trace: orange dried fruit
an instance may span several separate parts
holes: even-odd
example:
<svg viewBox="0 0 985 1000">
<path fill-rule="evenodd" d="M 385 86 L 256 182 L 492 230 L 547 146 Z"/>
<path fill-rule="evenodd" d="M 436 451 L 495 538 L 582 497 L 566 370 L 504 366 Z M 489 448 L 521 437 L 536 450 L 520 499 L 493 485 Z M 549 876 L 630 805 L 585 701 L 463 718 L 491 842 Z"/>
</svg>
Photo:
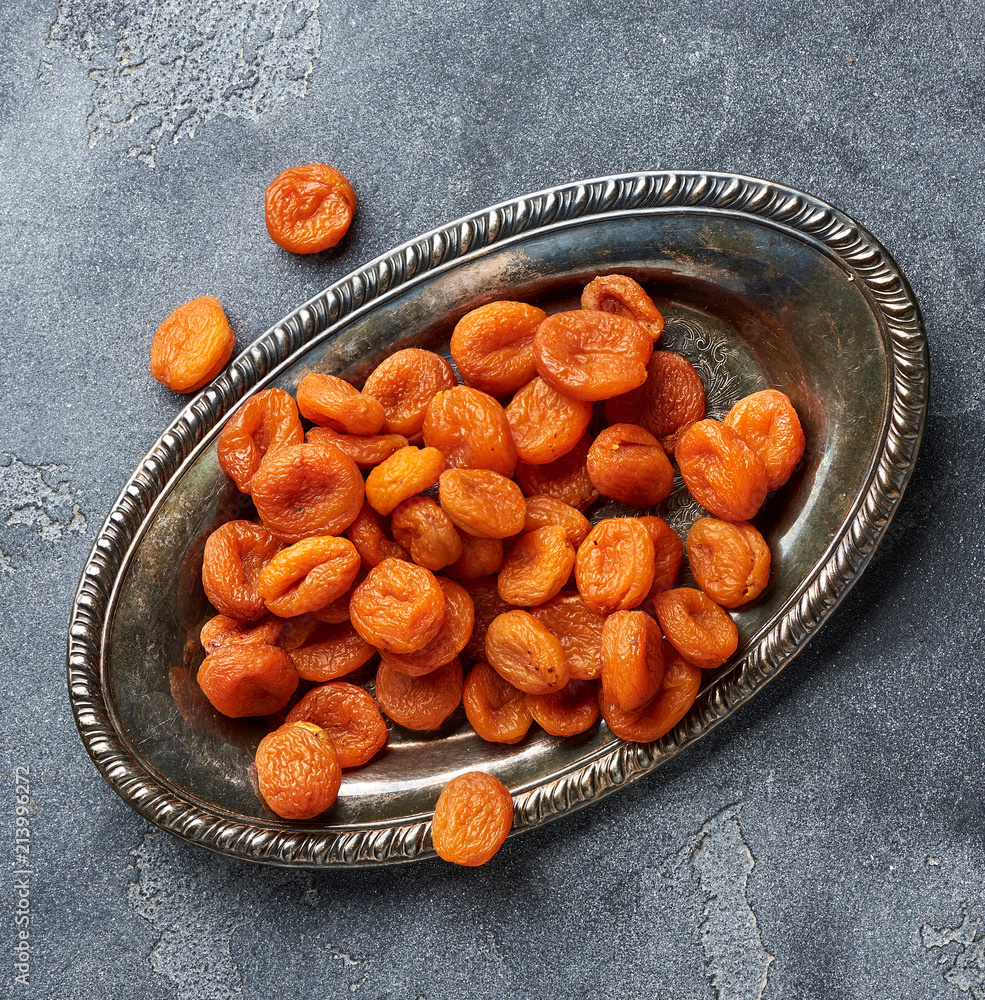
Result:
<svg viewBox="0 0 985 1000">
<path fill-rule="evenodd" d="M 527 706 L 535 722 L 550 735 L 558 737 L 569 737 L 585 733 L 594 726 L 601 714 L 598 695 L 598 684 L 594 681 L 571 679 L 565 687 L 556 692 L 540 695 L 526 695 Z"/>
<path fill-rule="evenodd" d="M 618 423 L 603 429 L 593 442 L 587 457 L 588 472 L 594 486 L 602 495 L 631 506 L 644 507 L 659 504 L 671 493 L 675 474 L 660 441 L 641 427 L 628 423 Z"/>
<path fill-rule="evenodd" d="M 336 447 L 353 460 L 360 469 L 371 469 L 402 448 L 407 447 L 409 441 L 404 436 L 396 434 L 353 435 L 339 433 L 328 427 L 318 426 L 308 430 L 304 440 L 314 443 L 327 443 Z"/>
<path fill-rule="evenodd" d="M 265 191 L 265 222 L 269 235 L 277 245 L 293 253 L 304 254 L 318 253 L 336 245 L 348 231 L 356 208 L 356 195 L 350 183 L 338 170 L 325 164 L 310 164 L 286 169 L 276 176 Z"/>
<path fill-rule="evenodd" d="M 569 541 L 577 548 L 589 533 L 591 526 L 587 518 L 577 509 L 553 497 L 538 495 L 526 497 L 526 514 L 523 528 L 528 532 L 552 525 L 558 525 L 564 528 Z"/>
<path fill-rule="evenodd" d="M 607 618 L 603 632 L 602 647 L 602 685 L 605 699 L 616 704 L 624 711 L 632 711 L 650 702 L 660 690 L 664 671 L 663 637 L 655 620 L 643 611 L 617 611 Z"/>
<path fill-rule="evenodd" d="M 554 461 L 571 451 L 583 436 L 591 420 L 593 411 L 591 403 L 568 397 L 537 377 L 524 385 L 507 405 L 505 411 L 519 461 L 527 464 L 540 465 Z"/>
<path fill-rule="evenodd" d="M 301 381 L 296 390 L 297 405 L 301 415 L 315 424 L 356 435 L 376 435 L 382 427 L 384 419 L 384 408 L 378 400 L 362 394 L 346 381 L 335 376 L 318 373 L 309 373 Z"/>
<path fill-rule="evenodd" d="M 505 841 L 513 824 L 513 801 L 508 789 L 493 776 L 480 772 L 468 772 L 453 779 L 445 786 L 436 804 L 432 830 L 432 840 L 435 851 L 443 860 L 465 866 L 474 867 L 489 862 Z"/>
<path fill-rule="evenodd" d="M 230 359 L 235 343 L 235 338 L 219 301 L 213 297 L 203 296 L 183 304 L 174 310 L 157 329 L 152 344 L 150 359 L 150 371 L 153 377 L 175 392 L 186 393 L 197 391 L 217 377 Z"/>
<path fill-rule="evenodd" d="M 365 567 L 371 568 L 379 564 L 383 559 L 390 558 L 409 560 L 409 555 L 404 547 L 389 537 L 386 531 L 385 519 L 378 515 L 366 499 L 363 504 L 359 513 L 347 529 L 347 536 L 357 549 Z"/>
<path fill-rule="evenodd" d="M 462 555 L 463 550 L 462 541 L 458 531 L 447 515 L 432 498 L 416 496 L 403 501 L 394 511 L 391 517 L 391 527 L 395 540 L 409 551 L 411 559 L 418 564 L 433 571 L 441 569 L 457 561 Z"/>
<path fill-rule="evenodd" d="M 463 651 L 463 656 L 473 663 L 485 660 L 485 638 L 489 625 L 498 615 L 510 610 L 510 606 L 500 597 L 496 577 L 486 577 L 463 580 L 462 585 L 472 599 L 474 619 L 472 632 Z"/>
<path fill-rule="evenodd" d="M 525 693 L 540 694 L 559 689 L 568 682 L 569 670 L 560 641 L 542 624 L 527 611 L 511 610 L 497 616 L 487 628 L 485 643 L 486 661 L 507 681 Z"/>
<path fill-rule="evenodd" d="M 634 321 L 613 314 L 591 310 L 576 310 L 552 314 L 539 327 L 534 340 L 534 356 L 537 373 L 543 380 L 568 397 L 583 400 L 603 400 L 627 392 L 643 384 L 647 377 L 647 365 L 653 350 L 653 341 L 648 331 Z"/>
<path fill-rule="evenodd" d="M 634 608 L 647 596 L 652 583 L 654 568 L 654 545 L 646 528 L 635 517 L 607 518 L 597 523 L 577 551 L 575 565 L 575 577 L 579 592 L 587 605 L 600 613 Z"/>
<path fill-rule="evenodd" d="M 658 341 L 664 327 L 664 319 L 652 300 L 640 284 L 629 276 L 618 274 L 597 277 L 584 288 L 581 298 L 582 309 L 607 312 L 635 321 L 648 330 L 654 342 Z"/>
<path fill-rule="evenodd" d="M 282 447 L 303 443 L 304 433 L 295 401 L 286 391 L 272 387 L 246 399 L 237 409 L 223 428 L 217 442 L 217 456 L 220 466 L 233 480 L 240 491 L 249 494 L 253 477 L 265 456 L 274 453 Z"/>
<path fill-rule="evenodd" d="M 525 303 L 513 301 L 497 301 L 479 307 L 466 314 L 456 325 L 451 338 L 450 352 L 465 383 L 493 396 L 500 397 L 513 393 L 534 376 L 533 339 L 537 328 L 547 316 L 543 310 Z"/>
<path fill-rule="evenodd" d="M 452 577 L 462 580 L 472 580 L 498 573 L 502 566 L 504 559 L 503 540 L 498 538 L 480 538 L 459 531 L 462 548 L 462 556 L 446 568 L 446 572 Z"/>
<path fill-rule="evenodd" d="M 733 522 L 746 521 L 755 516 L 766 497 L 768 484 L 767 470 L 762 460 L 731 427 L 711 419 L 705 419 L 693 424 L 681 435 L 676 448 L 676 457 L 683 480 L 694 499 L 711 513 L 724 520 Z"/>
<path fill-rule="evenodd" d="M 383 713 L 399 725 L 414 731 L 432 731 L 438 729 L 461 704 L 463 685 L 463 674 L 460 660 L 456 659 L 423 676 L 412 677 L 398 671 L 383 660 L 377 672 L 375 686 L 377 700 Z"/>
<path fill-rule="evenodd" d="M 667 639 L 686 661 L 703 669 L 714 669 L 725 663 L 738 647 L 738 630 L 729 615 L 703 592 L 692 588 L 678 588 L 656 595 L 653 599 L 653 605 L 661 627 Z"/>
<path fill-rule="evenodd" d="M 435 395 L 427 409 L 423 424 L 423 437 L 426 444 L 439 449 L 444 455 L 449 468 L 489 469 L 507 477 L 512 476 L 516 463 L 516 452 L 505 410 L 492 396 L 468 386 L 457 386 Z"/>
<path fill-rule="evenodd" d="M 355 590 L 350 601 L 350 621 L 364 640 L 377 648 L 398 654 L 415 652 L 429 643 L 439 632 L 445 617 L 446 603 L 444 592 L 433 573 L 412 563 L 395 559 L 385 559 L 369 571 L 366 578 Z"/>
<path fill-rule="evenodd" d="M 575 549 L 568 538 L 565 529 L 558 525 L 550 525 L 522 535 L 505 559 L 498 581 L 500 595 L 510 604 L 525 606 L 540 605 L 554 597 L 563 587 L 570 577 L 575 558 Z"/>
<path fill-rule="evenodd" d="M 787 481 L 803 455 L 805 448 L 805 438 L 799 418 L 789 398 L 783 393 L 770 388 L 747 396 L 735 404 L 723 421 L 737 433 L 763 461 L 767 471 L 767 490 L 776 490 Z"/>
<path fill-rule="evenodd" d="M 647 596 L 651 596 L 673 588 L 678 576 L 683 555 L 684 546 L 676 532 L 662 518 L 652 515 L 648 515 L 639 518 L 640 523 L 646 528 L 654 545 L 654 578 Z"/>
<path fill-rule="evenodd" d="M 348 621 L 336 624 L 320 623 L 316 621 L 314 629 L 297 645 L 288 652 L 299 677 L 304 680 L 322 683 L 353 673 L 372 659 L 377 651 L 362 638 Z"/>
<path fill-rule="evenodd" d="M 760 532 L 748 522 L 731 523 L 712 518 L 699 518 L 692 526 L 687 537 L 687 549 L 690 568 L 701 590 L 719 605 L 728 608 L 738 607 L 760 596 L 769 581 L 771 557 L 768 545 Z"/>
<path fill-rule="evenodd" d="M 326 733 L 336 753 L 339 765 L 343 769 L 364 765 L 386 744 L 387 728 L 374 698 L 361 687 L 345 682 L 337 681 L 314 688 L 292 707 L 286 718 L 287 723 L 303 721 L 316 725 Z"/>
<path fill-rule="evenodd" d="M 518 464 L 516 468 L 516 480 L 527 497 L 545 495 L 582 510 L 598 498 L 598 493 L 591 481 L 587 468 L 587 455 L 593 440 L 587 432 L 570 452 L 553 462 L 541 465 Z"/>
<path fill-rule="evenodd" d="M 225 522 L 206 539 L 203 556 L 202 582 L 207 598 L 219 612 L 240 621 L 255 621 L 268 613 L 263 598 L 257 587 L 257 581 L 264 567 L 280 548 L 280 543 L 264 526 L 243 520 Z"/>
<path fill-rule="evenodd" d="M 363 395 L 377 399 L 384 407 L 385 417 L 382 431 L 386 434 L 401 434 L 409 439 L 421 431 L 427 410 L 433 398 L 438 392 L 452 388 L 458 384 L 453 369 L 443 357 L 430 351 L 414 348 L 408 348 L 396 352 L 381 363 L 366 380 L 363 387 Z"/>
<path fill-rule="evenodd" d="M 517 484 L 496 472 L 487 469 L 453 468 L 442 473 L 439 480 L 439 495 L 441 507 L 454 524 L 463 531 L 478 537 L 505 538 L 522 531 L 526 510 L 524 497 Z"/>
<path fill-rule="evenodd" d="M 276 644 L 281 633 L 283 623 L 277 618 L 269 615 L 255 623 L 246 623 L 221 614 L 210 619 L 202 626 L 199 637 L 201 645 L 207 654 L 214 652 L 223 645 L 241 643 L 245 644 L 256 643 Z"/>
<path fill-rule="evenodd" d="M 224 644 L 205 658 L 198 670 L 197 679 L 199 685 L 214 708 L 224 715 L 234 718 L 267 715 L 281 711 L 287 704 L 297 687 L 298 676 L 287 653 L 281 648 L 264 643 Z"/>
<path fill-rule="evenodd" d="M 256 585 L 270 613 L 286 618 L 318 610 L 347 592 L 353 584 L 361 564 L 360 557 L 354 545 L 348 539 L 332 536 L 316 536 L 304 539 L 278 552 L 265 566 L 257 579 Z"/>
<path fill-rule="evenodd" d="M 402 502 L 434 485 L 445 468 L 445 459 L 441 451 L 432 447 L 419 448 L 407 447 L 395 452 L 372 470 L 366 480 L 366 497 L 371 506 L 380 514 L 388 515 Z"/>
<path fill-rule="evenodd" d="M 341 769 L 336 752 L 328 736 L 320 727 L 305 721 L 286 723 L 260 741 L 255 754 L 258 786 L 262 797 L 271 810 L 285 819 L 308 821 L 326 811 L 336 801 L 341 781 Z"/>
<path fill-rule="evenodd" d="M 592 680 L 600 677 L 602 669 L 601 648 L 604 625 L 607 615 L 591 609 L 576 591 L 563 591 L 555 597 L 542 605 L 530 609 L 531 613 L 560 641 L 571 679 Z"/>
<path fill-rule="evenodd" d="M 463 703 L 468 720 L 477 734 L 487 742 L 514 744 L 520 741 L 528 732 L 532 719 L 525 695 L 505 680 L 487 663 L 477 662 L 465 680 L 463 691 Z"/>
</svg>

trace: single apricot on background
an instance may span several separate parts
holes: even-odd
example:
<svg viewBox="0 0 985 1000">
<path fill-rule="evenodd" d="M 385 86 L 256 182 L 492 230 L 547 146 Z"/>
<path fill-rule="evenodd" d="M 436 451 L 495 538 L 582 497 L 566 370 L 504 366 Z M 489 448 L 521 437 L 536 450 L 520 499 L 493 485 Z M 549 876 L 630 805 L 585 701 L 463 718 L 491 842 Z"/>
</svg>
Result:
<svg viewBox="0 0 985 1000">
<path fill-rule="evenodd" d="M 158 327 L 152 345 L 150 359 L 150 371 L 153 377 L 175 392 L 186 393 L 197 391 L 217 377 L 230 359 L 235 343 L 235 338 L 219 301 L 211 296 L 202 296 L 177 307 Z"/>
<path fill-rule="evenodd" d="M 347 232 L 356 209 L 356 195 L 349 181 L 334 167 L 316 163 L 289 168 L 277 175 L 265 191 L 265 221 L 269 236 L 282 248 L 298 254 L 314 254 L 335 246 Z"/>
</svg>

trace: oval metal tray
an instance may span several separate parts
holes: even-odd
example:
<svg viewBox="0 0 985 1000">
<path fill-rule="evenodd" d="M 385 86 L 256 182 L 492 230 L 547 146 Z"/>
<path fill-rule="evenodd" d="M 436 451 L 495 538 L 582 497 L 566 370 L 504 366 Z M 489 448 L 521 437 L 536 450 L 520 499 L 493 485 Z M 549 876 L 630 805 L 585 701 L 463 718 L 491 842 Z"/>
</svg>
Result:
<svg viewBox="0 0 985 1000">
<path fill-rule="evenodd" d="M 373 261 L 326 289 L 256 341 L 181 413 L 133 474 L 103 525 L 80 582 L 68 634 L 69 695 L 84 745 L 110 786 L 148 820 L 194 844 L 259 863 L 318 867 L 406 861 L 431 855 L 430 816 L 440 788 L 456 773 L 478 767 L 496 773 L 514 792 L 516 833 L 564 815 L 653 770 L 733 713 L 781 670 L 824 623 L 870 560 L 899 502 L 917 457 L 925 415 L 929 377 L 925 333 L 912 292 L 888 253 L 854 221 L 810 195 L 761 180 L 718 173 L 662 172 L 617 176 L 562 186 L 506 202 L 444 226 Z M 481 743 L 459 712 L 433 737 L 393 729 L 389 745 L 372 763 L 347 775 L 338 802 L 321 822 L 287 823 L 267 811 L 251 785 L 249 770 L 262 722 L 223 720 L 202 699 L 195 683 L 197 629 L 208 610 L 200 587 L 201 547 L 212 528 L 247 509 L 215 461 L 215 438 L 236 403 L 269 384 L 292 390 L 309 369 L 331 372 L 359 381 L 386 355 L 405 345 L 444 350 L 456 319 L 481 303 L 508 296 L 558 309 L 576 303 L 581 287 L 597 273 L 630 273 L 647 286 L 668 318 L 663 345 L 689 356 L 705 380 L 710 415 L 721 416 L 744 394 L 770 384 L 790 394 L 805 426 L 809 450 L 791 481 L 769 500 L 757 519 L 773 550 L 773 578 L 763 598 L 736 614 L 743 642 L 729 664 L 708 677 L 693 709 L 675 730 L 653 745 L 615 741 L 604 725 L 577 739 L 558 740 L 538 731 L 511 748 Z M 682 533 L 700 510 L 679 486 L 659 511 Z"/>
</svg>

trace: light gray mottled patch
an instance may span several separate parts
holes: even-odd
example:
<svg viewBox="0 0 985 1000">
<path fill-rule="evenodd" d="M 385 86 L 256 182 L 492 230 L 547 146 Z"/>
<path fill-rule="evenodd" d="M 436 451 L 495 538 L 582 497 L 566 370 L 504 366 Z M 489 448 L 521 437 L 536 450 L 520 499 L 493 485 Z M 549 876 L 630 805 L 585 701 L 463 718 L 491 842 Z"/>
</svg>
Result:
<svg viewBox="0 0 985 1000">
<path fill-rule="evenodd" d="M 271 108 L 293 97 L 303 97 L 321 47 L 320 0 L 148 0 L 121 4 L 116 0 L 62 0 L 45 42 L 48 48 L 68 54 L 83 63 L 95 85 L 87 118 L 89 146 L 121 137 L 130 155 L 152 168 L 159 143 L 194 136 L 197 127 L 218 115 L 255 121 Z M 39 80 L 51 75 L 45 60 L 40 61 Z"/>
<path fill-rule="evenodd" d="M 985 934 L 981 929 L 982 917 L 971 917 L 966 905 L 962 909 L 963 919 L 959 926 L 952 928 L 947 926 L 938 928 L 925 923 L 920 927 L 920 937 L 925 948 L 937 951 L 937 964 L 943 968 L 943 979 L 976 1000 L 985 1000 Z"/>
<path fill-rule="evenodd" d="M 78 494 L 62 476 L 66 467 L 54 464 L 32 465 L 9 453 L 0 455 L 0 524 L 8 528 L 26 528 L 38 535 L 42 540 L 53 542 L 60 541 L 66 532 L 84 534 L 88 527 L 85 515 L 81 512 L 77 499 Z M 7 555 L 0 551 L 0 575 L 13 573 L 14 567 Z"/>
<path fill-rule="evenodd" d="M 749 875 L 755 867 L 755 860 L 745 841 L 738 820 L 742 805 L 732 805 L 721 810 L 704 824 L 698 834 L 697 845 L 691 853 L 691 861 L 706 899 L 703 909 L 704 918 L 698 928 L 701 945 L 705 955 L 707 972 L 719 1000 L 761 1000 L 767 981 L 769 966 L 775 958 L 763 945 L 756 916 L 748 900 L 746 891 Z"/>
</svg>

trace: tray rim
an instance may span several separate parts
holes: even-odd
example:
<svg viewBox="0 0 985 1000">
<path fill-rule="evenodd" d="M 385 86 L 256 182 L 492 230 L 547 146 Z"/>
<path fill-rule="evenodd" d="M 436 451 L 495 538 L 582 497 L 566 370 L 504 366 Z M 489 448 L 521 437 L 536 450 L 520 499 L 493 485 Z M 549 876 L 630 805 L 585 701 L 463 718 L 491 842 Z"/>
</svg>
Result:
<svg viewBox="0 0 985 1000">
<path fill-rule="evenodd" d="M 150 520 L 182 471 L 210 441 L 233 408 L 317 342 L 332 336 L 366 310 L 445 269 L 519 239 L 605 217 L 683 212 L 745 218 L 787 231 L 824 251 L 858 281 L 890 345 L 886 429 L 877 460 L 833 550 L 801 588 L 800 598 L 730 670 L 706 685 L 688 716 L 668 735 L 653 744 L 624 743 L 514 795 L 514 833 L 546 823 L 603 797 L 662 765 L 730 716 L 781 671 L 820 628 L 864 571 L 899 505 L 917 459 L 926 418 L 929 389 L 929 363 L 926 335 L 918 306 L 904 274 L 883 246 L 852 218 L 814 196 L 785 185 L 739 174 L 705 171 L 648 171 L 607 176 L 555 186 L 499 203 L 442 225 L 377 257 L 322 290 L 260 336 L 182 410 L 130 476 L 100 530 L 80 578 L 69 623 L 67 661 L 69 697 L 82 742 L 103 778 L 131 807 L 154 824 L 187 841 L 223 854 L 264 864 L 316 868 L 406 862 L 432 855 L 429 817 L 343 828 L 232 819 L 223 811 L 202 808 L 158 780 L 115 727 L 103 686 L 103 641 L 118 584 Z"/>
</svg>

